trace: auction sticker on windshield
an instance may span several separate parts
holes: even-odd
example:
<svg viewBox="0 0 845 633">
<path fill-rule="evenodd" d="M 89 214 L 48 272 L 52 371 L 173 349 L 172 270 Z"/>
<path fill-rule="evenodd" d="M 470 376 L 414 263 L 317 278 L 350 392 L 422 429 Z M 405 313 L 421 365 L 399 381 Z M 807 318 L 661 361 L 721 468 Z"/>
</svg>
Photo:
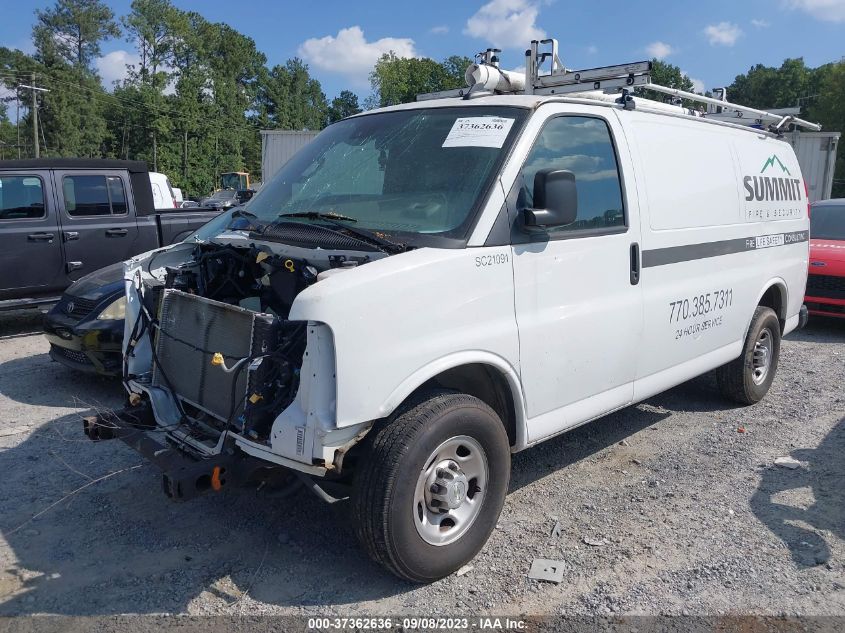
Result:
<svg viewBox="0 0 845 633">
<path fill-rule="evenodd" d="M 502 147 L 514 122 L 513 118 L 489 117 L 463 117 L 456 120 L 441 147 L 481 147 L 498 148 Z"/>
</svg>

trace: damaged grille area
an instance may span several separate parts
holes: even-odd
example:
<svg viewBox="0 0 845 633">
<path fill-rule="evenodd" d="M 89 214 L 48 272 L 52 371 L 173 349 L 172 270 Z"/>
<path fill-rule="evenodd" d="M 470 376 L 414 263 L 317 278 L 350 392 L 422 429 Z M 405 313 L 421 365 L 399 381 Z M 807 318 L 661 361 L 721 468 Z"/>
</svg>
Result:
<svg viewBox="0 0 845 633">
<path fill-rule="evenodd" d="M 304 338 L 304 325 L 283 321 L 274 315 L 261 313 L 176 290 L 166 290 L 161 304 L 158 333 L 155 343 L 155 359 L 152 385 L 168 389 L 178 397 L 181 403 L 195 407 L 207 426 L 216 420 L 213 426 L 222 431 L 228 422 L 236 432 L 245 433 L 254 439 L 266 438 L 274 416 L 293 399 L 298 382 L 298 368 L 302 357 L 294 349 Z M 216 353 L 223 357 L 223 364 L 214 361 Z"/>
<path fill-rule="evenodd" d="M 157 386 L 170 387 L 186 401 L 224 421 L 229 418 L 233 404 L 231 395 L 243 397 L 246 389 L 247 370 L 228 373 L 211 364 L 215 351 L 222 354 L 227 364 L 232 365 L 240 359 L 267 351 L 269 343 L 265 335 L 271 329 L 273 317 L 256 313 L 237 307 L 168 289 L 163 300 L 160 317 L 160 330 L 156 347 L 158 363 L 154 368 L 153 383 Z M 262 321 L 263 327 L 258 327 L 259 337 L 255 337 L 255 320 Z"/>
<path fill-rule="evenodd" d="M 348 271 L 369 260 L 369 256 L 355 258 L 329 255 L 315 265 L 307 260 L 275 252 L 263 245 L 240 247 L 230 244 L 200 243 L 193 249 L 191 259 L 173 267 L 165 266 L 162 275 L 145 285 L 144 304 L 152 318 L 147 330 L 152 348 L 150 385 L 170 394 L 179 414 L 178 432 L 211 448 L 217 445 L 223 431 L 236 433 L 256 442 L 269 444 L 273 422 L 295 399 L 300 384 L 300 376 L 308 335 L 307 322 L 288 319 L 292 305 L 298 294 L 317 281 L 321 269 L 339 268 Z"/>
</svg>

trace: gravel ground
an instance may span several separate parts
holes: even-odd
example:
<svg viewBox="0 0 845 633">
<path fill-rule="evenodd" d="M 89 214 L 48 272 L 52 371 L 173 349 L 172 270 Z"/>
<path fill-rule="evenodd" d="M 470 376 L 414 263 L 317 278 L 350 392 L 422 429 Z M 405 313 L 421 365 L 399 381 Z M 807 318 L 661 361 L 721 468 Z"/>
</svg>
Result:
<svg viewBox="0 0 845 633">
<path fill-rule="evenodd" d="M 0 315 L 0 581 L 0 615 L 52 614 L 85 615 L 172 613 L 206 614 L 443 615 L 490 613 L 591 615 L 600 614 L 734 614 L 845 615 L 845 323 L 819 319 L 784 342 L 778 376 L 767 399 L 752 408 L 732 408 L 721 400 L 706 376 L 515 456 L 511 490 L 497 529 L 468 571 L 426 587 L 399 582 L 365 558 L 349 527 L 349 504 L 326 505 L 306 492 L 287 500 L 270 499 L 253 490 L 228 491 L 179 505 L 167 500 L 161 492 L 159 473 L 119 441 L 94 444 L 83 438 L 80 418 L 95 408 L 117 406 L 122 400 L 119 382 L 76 374 L 50 361 L 36 315 Z M 535 557 L 560 560 L 564 569 L 563 583 L 555 585 L 526 578 Z M 789 455 L 802 463 L 795 470 L 776 466 L 774 460 Z"/>
</svg>

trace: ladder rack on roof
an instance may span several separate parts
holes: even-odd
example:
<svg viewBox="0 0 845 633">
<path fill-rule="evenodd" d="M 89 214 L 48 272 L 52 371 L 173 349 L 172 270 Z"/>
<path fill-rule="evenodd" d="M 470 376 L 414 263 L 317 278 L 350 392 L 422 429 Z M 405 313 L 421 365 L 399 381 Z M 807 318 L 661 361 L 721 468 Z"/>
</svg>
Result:
<svg viewBox="0 0 845 633">
<path fill-rule="evenodd" d="M 782 133 L 789 124 L 815 131 L 821 130 L 821 126 L 790 115 L 778 114 L 727 102 L 723 90 L 720 98 L 709 97 L 652 83 L 651 78 L 652 62 L 647 61 L 581 70 L 566 69 L 558 56 L 558 43 L 555 38 L 531 41 L 531 48 L 526 51 L 525 76 L 515 71 L 506 71 L 499 68 L 498 50 L 490 49 L 477 55 L 477 62 L 469 67 L 465 73 L 468 88 L 417 95 L 417 101 L 454 97 L 469 99 L 475 96 L 502 94 L 561 95 L 600 91 L 606 93 L 623 92 L 618 102 L 629 108 L 636 107 L 629 92 L 635 88 L 644 88 L 673 97 L 711 106 L 709 114 L 700 113 L 702 117 L 742 124 L 761 125 L 769 123 L 771 132 Z M 540 71 L 549 59 L 550 71 L 543 75 Z M 541 45 L 550 45 L 550 50 L 540 50 Z"/>
<path fill-rule="evenodd" d="M 816 131 L 821 131 L 821 125 L 809 122 L 792 115 L 781 115 L 753 108 L 742 106 L 718 99 L 649 83 L 646 88 L 672 96 L 693 101 L 723 107 L 733 112 L 754 115 L 762 123 L 766 121 L 772 121 L 772 131 L 780 133 L 785 130 L 786 126 L 790 124 Z M 726 117 L 727 113 L 723 113 L 723 116 L 712 117 L 721 120 L 731 120 Z M 735 119 L 743 119 L 742 115 L 733 117 Z"/>
<path fill-rule="evenodd" d="M 540 41 L 532 40 L 530 49 L 526 50 L 526 61 L 525 94 L 561 94 L 599 90 L 615 92 L 618 88 L 632 88 L 650 83 L 652 63 L 647 61 L 581 70 L 570 70 L 563 65 L 559 58 L 557 39 L 545 39 Z M 541 74 L 541 70 L 547 59 L 551 60 L 549 74 Z M 540 50 L 540 45 L 551 44 L 551 50 L 544 52 Z"/>
</svg>

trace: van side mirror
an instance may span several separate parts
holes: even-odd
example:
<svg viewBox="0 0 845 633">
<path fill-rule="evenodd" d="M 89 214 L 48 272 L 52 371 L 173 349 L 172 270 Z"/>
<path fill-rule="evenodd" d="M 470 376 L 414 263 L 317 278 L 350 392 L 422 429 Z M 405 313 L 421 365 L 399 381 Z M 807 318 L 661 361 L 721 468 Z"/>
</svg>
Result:
<svg viewBox="0 0 845 633">
<path fill-rule="evenodd" d="M 577 219 L 577 191 L 574 173 L 568 170 L 542 169 L 535 173 L 533 194 L 534 204 L 533 208 L 524 209 L 523 213 L 524 225 L 528 227 L 545 227 L 562 226 L 571 224 Z"/>
</svg>

